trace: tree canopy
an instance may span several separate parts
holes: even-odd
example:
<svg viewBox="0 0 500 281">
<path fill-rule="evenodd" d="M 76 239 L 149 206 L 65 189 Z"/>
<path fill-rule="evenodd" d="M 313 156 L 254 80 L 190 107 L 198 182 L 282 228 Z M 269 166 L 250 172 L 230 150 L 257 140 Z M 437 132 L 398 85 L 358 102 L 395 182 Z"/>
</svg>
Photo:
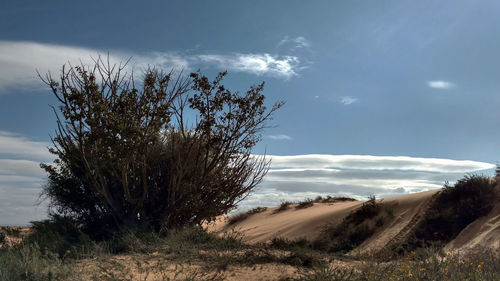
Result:
<svg viewBox="0 0 500 281">
<path fill-rule="evenodd" d="M 50 150 L 57 158 L 54 163 L 40 165 L 48 172 L 49 180 L 44 188 L 43 195 L 50 200 L 50 214 L 68 217 L 90 228 L 133 226 L 148 226 L 158 230 L 189 224 L 201 224 L 229 211 L 261 182 L 269 167 L 269 160 L 251 155 L 252 148 L 260 141 L 262 132 L 275 111 L 282 106 L 284 102 L 277 102 L 270 108 L 265 107 L 263 91 L 264 83 L 252 87 L 244 93 L 235 92 L 226 88 L 222 82 L 227 73 L 223 71 L 212 81 L 198 71 L 187 76 L 173 71 L 165 72 L 153 67 L 146 69 L 140 79 L 135 79 L 132 73 L 125 73 L 125 65 L 112 65 L 98 58 L 93 66 L 64 66 L 57 80 L 48 74 L 41 79 L 48 85 L 59 102 L 53 109 L 57 117 L 57 130 L 52 138 L 53 146 Z"/>
</svg>

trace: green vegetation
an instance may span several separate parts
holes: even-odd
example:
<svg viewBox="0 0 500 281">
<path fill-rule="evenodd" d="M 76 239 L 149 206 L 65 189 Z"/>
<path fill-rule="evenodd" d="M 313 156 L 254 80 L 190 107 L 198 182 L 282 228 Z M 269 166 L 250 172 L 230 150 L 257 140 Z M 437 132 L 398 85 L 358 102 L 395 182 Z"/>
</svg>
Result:
<svg viewBox="0 0 500 281">
<path fill-rule="evenodd" d="M 475 220 L 487 214 L 498 200 L 500 195 L 496 183 L 486 176 L 470 175 L 458 180 L 454 186 L 446 185 L 438 196 L 434 201 L 425 215 L 410 234 L 406 240 L 399 244 L 393 246 L 396 252 L 408 252 L 418 248 L 433 246 L 443 246 L 448 242 L 455 238 L 465 227 Z"/>
<path fill-rule="evenodd" d="M 362 206 L 347 216 L 340 224 L 326 227 L 322 235 L 315 244 L 328 249 L 329 252 L 347 252 L 353 249 L 362 243 L 376 232 L 376 230 L 384 225 L 388 218 L 392 218 L 393 214 L 392 207 L 386 204 L 377 202 L 374 196 L 365 201 Z"/>
<path fill-rule="evenodd" d="M 270 246 L 276 249 L 283 250 L 319 251 L 325 253 L 334 253 L 339 254 L 348 252 L 358 246 L 363 242 L 374 234 L 377 229 L 385 225 L 389 218 L 393 218 L 393 211 L 391 206 L 376 201 L 375 197 L 370 197 L 368 201 L 364 202 L 362 206 L 351 213 L 338 225 L 332 225 L 326 226 L 319 238 L 312 241 L 301 239 L 295 241 L 291 241 L 281 238 L 276 238 L 272 240 Z M 350 200 L 342 200 L 343 201 L 352 201 Z"/>
</svg>

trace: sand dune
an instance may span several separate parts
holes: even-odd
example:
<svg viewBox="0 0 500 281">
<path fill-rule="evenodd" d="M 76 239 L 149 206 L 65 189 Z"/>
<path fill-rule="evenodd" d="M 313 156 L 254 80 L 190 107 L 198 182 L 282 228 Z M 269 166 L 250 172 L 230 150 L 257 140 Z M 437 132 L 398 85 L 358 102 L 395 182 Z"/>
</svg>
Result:
<svg viewBox="0 0 500 281">
<path fill-rule="evenodd" d="M 227 219 L 221 219 L 215 224 L 210 227 L 210 231 L 220 232 L 237 231 L 243 235 L 244 242 L 252 244 L 268 242 L 277 237 L 293 240 L 304 238 L 310 240 L 317 238 L 326 225 L 339 223 L 350 213 L 361 206 L 363 202 L 356 201 L 352 202 L 322 203 L 316 203 L 311 207 L 303 209 L 296 209 L 293 204 L 290 209 L 275 214 L 277 207 L 268 209 L 264 212 L 255 214 L 242 221 L 232 225 L 227 225 Z M 383 199 L 383 202 L 393 207 L 394 215 L 392 219 L 378 230 L 374 235 L 365 241 L 353 251 L 363 253 L 380 251 L 385 247 L 405 238 L 411 230 L 425 213 L 432 201 L 439 192 L 438 190 L 424 192 Z M 488 216 L 478 219 L 461 232 L 457 238 L 447 245 L 446 249 L 470 249 L 476 246 L 486 246 L 500 249 L 500 204 L 497 204 Z"/>
<path fill-rule="evenodd" d="M 452 241 L 445 247 L 445 250 L 450 251 L 466 252 L 478 248 L 482 248 L 486 247 L 498 252 L 500 251 L 500 198 L 497 197 L 497 203 L 490 213 L 488 215 L 478 219 L 470 224 Z"/>
</svg>

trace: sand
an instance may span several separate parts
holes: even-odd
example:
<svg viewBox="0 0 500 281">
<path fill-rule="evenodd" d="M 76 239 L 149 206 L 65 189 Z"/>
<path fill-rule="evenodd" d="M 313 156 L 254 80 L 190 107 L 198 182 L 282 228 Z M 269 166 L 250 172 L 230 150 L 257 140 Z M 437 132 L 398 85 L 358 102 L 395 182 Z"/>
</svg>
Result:
<svg viewBox="0 0 500 281">
<path fill-rule="evenodd" d="M 279 237 L 291 240 L 304 239 L 313 240 L 319 236 L 323 228 L 330 224 L 338 224 L 351 212 L 361 206 L 363 202 L 356 201 L 352 202 L 322 203 L 316 203 L 311 207 L 303 209 L 296 209 L 294 204 L 289 209 L 275 214 L 277 207 L 268 209 L 263 212 L 253 215 L 242 221 L 232 225 L 227 225 L 227 219 L 221 218 L 213 225 L 209 227 L 210 231 L 221 233 L 235 231 L 241 234 L 244 242 L 251 244 L 270 242 L 274 238 Z M 423 192 L 384 199 L 382 201 L 393 206 L 394 217 L 373 235 L 353 251 L 359 253 L 377 252 L 405 238 L 426 211 L 440 190 Z M 479 246 L 488 247 L 496 250 L 500 250 L 500 204 L 496 204 L 494 208 L 488 215 L 477 220 L 471 224 L 459 234 L 457 238 L 449 243 L 445 249 L 458 249 L 465 251 Z"/>
</svg>

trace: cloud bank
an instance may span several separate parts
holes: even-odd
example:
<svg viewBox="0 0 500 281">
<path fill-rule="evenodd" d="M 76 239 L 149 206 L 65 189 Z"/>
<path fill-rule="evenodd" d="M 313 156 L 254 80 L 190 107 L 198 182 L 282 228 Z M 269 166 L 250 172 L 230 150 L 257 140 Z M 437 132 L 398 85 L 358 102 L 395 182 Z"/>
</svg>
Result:
<svg viewBox="0 0 500 281">
<path fill-rule="evenodd" d="M 265 157 L 271 159 L 271 167 L 260 187 L 240 204 L 239 210 L 244 210 L 259 206 L 275 206 L 286 200 L 302 200 L 307 197 L 314 197 L 320 195 L 347 196 L 363 200 L 372 194 L 382 198 L 441 188 L 446 181 L 454 182 L 466 174 L 494 169 L 495 165 L 477 161 L 411 157 L 405 156 L 338 155 L 312 154 L 310 155 L 280 156 L 273 155 Z"/>
<path fill-rule="evenodd" d="M 4 131 L 0 131 L 0 225 L 27 225 L 29 221 L 42 219 L 46 218 L 46 204 L 37 205 L 40 192 L 45 180 L 45 173 L 39 166 L 40 162 L 51 162 L 53 157 L 47 149 L 50 143 L 35 141 L 21 135 Z"/>
<path fill-rule="evenodd" d="M 161 52 L 137 53 L 118 51 L 110 51 L 81 47 L 32 42 L 10 41 L 0 41 L 0 92 L 12 88 L 23 88 L 32 89 L 44 86 L 36 74 L 36 70 L 43 74 L 50 71 L 55 74 L 59 73 L 63 64 L 70 63 L 74 65 L 81 64 L 92 65 L 94 60 L 100 55 L 109 58 L 111 64 L 118 64 L 132 58 L 127 70 L 141 70 L 150 65 L 156 66 L 170 70 L 171 68 L 189 70 L 197 68 L 203 65 L 221 70 L 229 70 L 284 79 L 288 79 L 296 75 L 302 67 L 299 58 L 295 56 L 282 56 L 265 53 L 257 54 L 245 54 L 237 53 L 229 55 L 213 54 L 189 55 L 172 52 Z"/>
<path fill-rule="evenodd" d="M 385 197 L 440 188 L 446 180 L 452 182 L 468 173 L 493 169 L 495 165 L 477 161 L 399 156 L 342 155 L 311 154 L 288 156 L 269 155 L 265 157 L 271 160 L 271 167 L 263 182 L 251 195 L 241 202 L 239 211 L 259 206 L 274 206 L 285 200 L 295 201 L 319 195 L 348 196 L 363 200 L 370 195 Z M 47 152 L 48 143 L 35 141 L 15 133 L 0 131 L 0 225 L 26 225 L 31 221 L 46 218 L 46 202 L 40 206 L 36 206 L 39 194 L 46 179 L 45 172 L 39 168 L 39 162 L 51 162 L 53 157 Z M 277 140 L 286 140 L 290 136 L 284 135 L 274 135 Z"/>
</svg>

